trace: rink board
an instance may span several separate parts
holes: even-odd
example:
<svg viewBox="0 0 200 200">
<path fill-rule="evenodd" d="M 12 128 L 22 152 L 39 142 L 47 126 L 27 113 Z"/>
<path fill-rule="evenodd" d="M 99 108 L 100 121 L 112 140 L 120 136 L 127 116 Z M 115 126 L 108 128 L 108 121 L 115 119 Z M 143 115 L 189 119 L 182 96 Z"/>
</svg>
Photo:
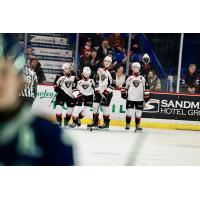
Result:
<svg viewBox="0 0 200 200">
<path fill-rule="evenodd" d="M 200 104 L 198 99 L 200 99 L 197 95 L 190 96 L 180 95 L 174 94 L 163 93 L 154 93 L 151 97 L 151 101 L 146 104 L 143 115 L 142 124 L 140 124 L 144 127 L 153 128 L 172 129 L 193 130 L 200 130 L 200 126 L 199 115 L 200 111 L 199 108 Z M 53 89 L 52 85 L 38 85 L 38 94 L 32 109 L 35 114 L 44 115 L 54 121 L 55 119 L 55 96 L 56 94 Z M 111 125 L 124 126 L 125 124 L 125 119 L 126 101 L 123 99 L 121 97 L 120 91 L 115 90 L 117 91 L 113 91 L 113 96 L 110 107 L 110 111 Z M 90 108 L 87 113 L 86 117 L 81 122 L 86 124 L 91 122 L 92 116 L 92 108 Z M 63 117 L 67 109 L 66 104 L 63 108 Z M 100 119 L 102 119 L 102 114 L 100 111 Z M 160 111 L 164 111 L 167 113 L 160 113 Z M 134 123 L 131 124 L 134 126 Z"/>
</svg>

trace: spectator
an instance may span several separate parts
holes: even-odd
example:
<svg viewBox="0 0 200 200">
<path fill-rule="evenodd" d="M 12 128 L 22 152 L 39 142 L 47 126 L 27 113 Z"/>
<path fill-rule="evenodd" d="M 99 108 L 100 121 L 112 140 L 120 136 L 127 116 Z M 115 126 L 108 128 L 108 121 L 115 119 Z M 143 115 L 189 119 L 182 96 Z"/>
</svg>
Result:
<svg viewBox="0 0 200 200">
<path fill-rule="evenodd" d="M 154 70 L 150 70 L 147 77 L 147 81 L 149 86 L 149 89 L 152 91 L 161 91 L 161 82 L 157 75 L 156 76 L 156 72 Z"/>
<path fill-rule="evenodd" d="M 84 66 L 89 66 L 90 61 L 91 63 L 92 58 L 92 54 L 93 50 L 91 46 L 92 45 L 91 40 L 90 38 L 87 38 L 85 42 L 85 46 L 81 49 L 80 64 L 82 69 Z"/>
<path fill-rule="evenodd" d="M 145 77 L 146 79 L 148 75 L 150 70 L 151 70 L 150 62 L 150 58 L 148 54 L 146 53 L 145 53 L 142 58 L 141 69 L 141 75 Z"/>
<path fill-rule="evenodd" d="M 26 55 L 27 59 L 30 59 L 33 54 L 32 51 L 32 49 L 29 45 L 26 50 Z"/>
<path fill-rule="evenodd" d="M 136 43 L 132 43 L 130 55 L 130 61 L 131 63 L 136 62 L 141 62 L 142 61 L 142 57 L 140 52 L 139 45 Z"/>
<path fill-rule="evenodd" d="M 125 41 L 124 38 L 119 34 L 121 33 L 113 33 L 109 38 L 109 45 L 114 48 L 116 47 L 116 44 L 119 44 L 123 49 L 125 45 Z"/>
<path fill-rule="evenodd" d="M 79 45 L 80 49 L 78 50 L 82 50 L 82 47 L 84 47 L 86 40 L 91 39 L 91 34 L 84 33 L 80 33 L 79 36 Z M 80 51 L 79 53 L 81 53 Z"/>
<path fill-rule="evenodd" d="M 117 88 L 121 88 L 125 80 L 124 68 L 123 65 L 122 66 L 121 64 L 117 66 L 116 69 L 116 84 Z"/>
<path fill-rule="evenodd" d="M 37 58 L 33 57 L 31 57 L 30 60 L 30 64 L 29 64 L 31 69 L 35 71 L 33 72 L 35 72 L 37 77 L 38 83 L 44 83 L 46 80 L 44 73 L 41 67 L 41 65 L 38 60 Z"/>
<path fill-rule="evenodd" d="M 101 45 L 98 50 L 97 53 L 97 59 L 100 64 L 102 64 L 104 58 L 108 55 L 112 56 L 113 54 L 113 50 L 109 45 L 107 37 L 106 39 L 105 37 L 102 41 Z"/>
<path fill-rule="evenodd" d="M 86 65 L 82 66 L 81 69 L 82 71 L 83 67 L 88 66 L 91 68 L 92 76 L 94 73 L 95 72 L 96 72 L 99 66 L 99 61 L 97 59 L 97 53 L 94 49 L 91 54 L 91 59 L 88 59 L 88 63 L 87 61 Z"/>
<path fill-rule="evenodd" d="M 92 47 L 97 51 L 98 49 L 101 45 L 103 38 L 101 33 L 94 33 L 96 34 L 92 34 L 91 39 L 92 43 Z"/>
<path fill-rule="evenodd" d="M 120 63 L 125 64 L 126 63 L 127 57 L 125 51 L 120 44 L 116 44 L 116 46 L 114 52 L 114 57 L 113 55 L 114 59 L 112 60 L 115 60 L 114 65 L 117 64 L 122 64 Z"/>
<path fill-rule="evenodd" d="M 185 74 L 182 80 L 182 82 L 183 92 L 190 93 L 188 94 L 193 94 L 197 92 L 199 85 L 199 74 L 198 76 L 197 68 L 195 64 L 190 64 L 188 70 Z"/>
<path fill-rule="evenodd" d="M 26 50 L 26 64 L 29 65 L 30 59 L 33 57 L 35 57 L 32 50 L 31 46 L 28 46 Z M 41 68 L 41 64 L 37 58 L 36 63 L 37 61 L 37 65 L 40 69 Z"/>
</svg>

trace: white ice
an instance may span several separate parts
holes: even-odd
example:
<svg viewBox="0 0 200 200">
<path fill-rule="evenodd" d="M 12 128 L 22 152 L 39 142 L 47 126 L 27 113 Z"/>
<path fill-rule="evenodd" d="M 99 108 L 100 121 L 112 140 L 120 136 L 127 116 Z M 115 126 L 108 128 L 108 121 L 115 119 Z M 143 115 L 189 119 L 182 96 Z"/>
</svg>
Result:
<svg viewBox="0 0 200 200">
<path fill-rule="evenodd" d="M 123 127 L 111 127 L 109 131 L 103 131 L 95 130 L 91 132 L 84 127 L 72 129 L 65 129 L 67 134 L 71 136 L 75 146 L 75 156 L 77 165 L 86 166 L 113 166 L 136 165 L 142 166 L 146 165 L 150 166 L 161 165 L 167 166 L 174 165 L 182 166 L 195 165 L 200 165 L 200 132 L 196 131 L 172 130 L 166 130 L 145 128 L 141 133 L 134 133 L 133 129 L 129 131 L 125 131 Z"/>
</svg>

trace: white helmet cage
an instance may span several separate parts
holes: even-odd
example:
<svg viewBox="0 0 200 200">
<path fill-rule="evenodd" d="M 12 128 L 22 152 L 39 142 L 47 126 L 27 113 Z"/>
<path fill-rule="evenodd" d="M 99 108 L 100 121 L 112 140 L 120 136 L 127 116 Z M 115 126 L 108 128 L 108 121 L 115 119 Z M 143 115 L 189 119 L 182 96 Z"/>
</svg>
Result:
<svg viewBox="0 0 200 200">
<path fill-rule="evenodd" d="M 104 59 L 103 64 L 105 68 L 109 68 L 111 66 L 112 62 L 112 58 L 110 56 L 106 56 Z"/>
<path fill-rule="evenodd" d="M 91 75 L 91 71 L 90 67 L 86 66 L 83 68 L 83 75 L 85 78 L 89 78 Z"/>
</svg>

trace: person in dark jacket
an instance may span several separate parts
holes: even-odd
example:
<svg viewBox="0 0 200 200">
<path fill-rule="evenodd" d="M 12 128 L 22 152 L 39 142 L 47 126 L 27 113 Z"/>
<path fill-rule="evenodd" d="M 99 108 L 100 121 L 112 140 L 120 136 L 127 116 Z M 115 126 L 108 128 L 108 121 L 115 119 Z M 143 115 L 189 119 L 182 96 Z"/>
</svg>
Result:
<svg viewBox="0 0 200 200">
<path fill-rule="evenodd" d="M 104 58 L 110 53 L 114 54 L 113 53 L 113 49 L 109 46 L 108 39 L 106 38 L 105 37 L 102 41 L 101 45 L 98 50 L 97 53 L 97 59 L 100 65 L 100 67 L 103 63 Z"/>
<path fill-rule="evenodd" d="M 197 92 L 198 91 L 199 83 L 199 75 L 197 71 L 197 66 L 194 64 L 190 64 L 188 70 L 185 74 L 182 80 L 182 82 L 183 92 L 190 93 L 188 94 L 193 94 Z"/>
<path fill-rule="evenodd" d="M 0 165 L 5 165 L 12 166 L 10 165 L 37 166 L 59 166 L 74 165 L 73 148 L 68 135 L 56 125 L 40 117 L 33 115 L 29 106 L 22 101 L 18 94 L 23 86 L 24 82 L 22 73 L 25 62 L 24 53 L 19 51 L 17 40 L 13 40 L 13 34 L 0 34 L 0 39 L 2 42 L 0 45 L 1 50 L 0 55 Z"/>
</svg>

